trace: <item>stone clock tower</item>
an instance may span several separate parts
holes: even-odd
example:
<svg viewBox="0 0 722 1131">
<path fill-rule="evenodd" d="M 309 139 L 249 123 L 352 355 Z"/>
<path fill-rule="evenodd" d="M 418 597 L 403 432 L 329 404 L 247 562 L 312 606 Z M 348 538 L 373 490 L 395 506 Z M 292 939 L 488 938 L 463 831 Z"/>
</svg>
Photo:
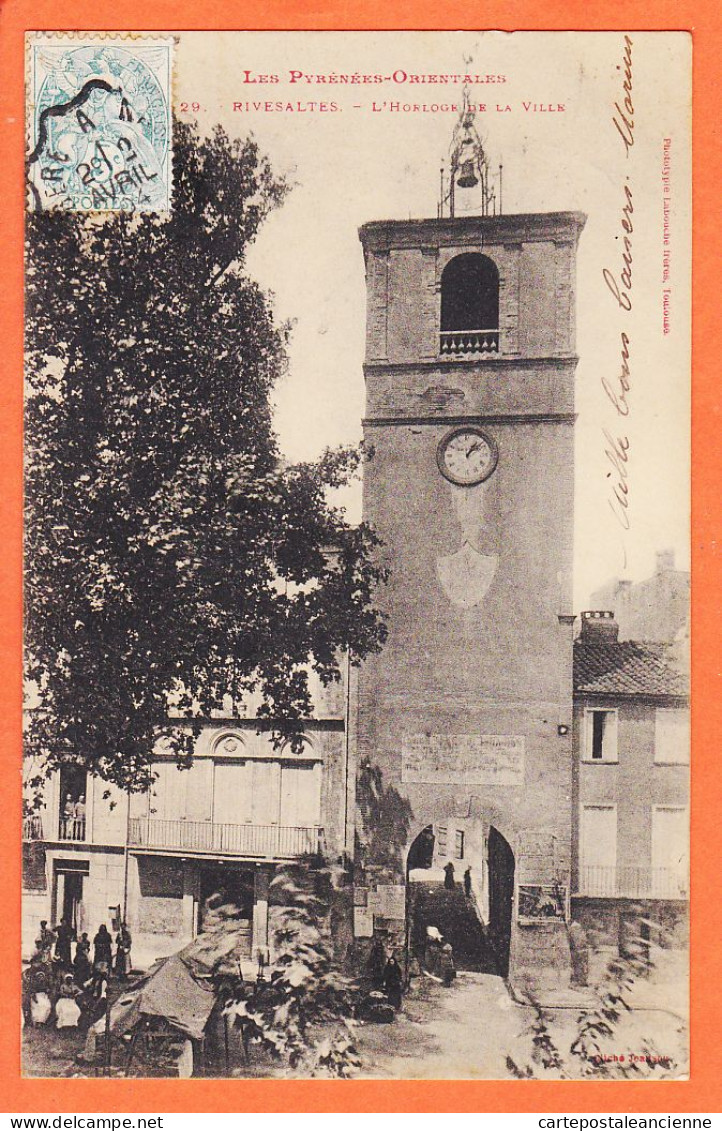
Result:
<svg viewBox="0 0 722 1131">
<path fill-rule="evenodd" d="M 571 798 L 572 640 L 571 590 L 574 468 L 575 267 L 577 242 L 586 217 L 579 213 L 489 215 L 483 158 L 480 169 L 470 160 L 451 162 L 451 214 L 434 219 L 367 223 L 360 231 L 366 265 L 367 301 L 364 517 L 380 535 L 390 580 L 382 596 L 390 633 L 382 654 L 365 663 L 360 673 L 357 718 L 357 796 L 362 809 L 370 774 L 381 794 L 378 828 L 361 830 L 361 873 L 374 906 L 384 911 L 377 891 L 443 873 L 451 861 L 460 893 L 462 874 L 470 864 L 473 898 L 501 972 L 521 982 L 565 979 L 569 966 L 567 927 L 572 825 Z M 482 188 L 480 215 L 454 215 L 454 189 L 465 184 Z"/>
</svg>

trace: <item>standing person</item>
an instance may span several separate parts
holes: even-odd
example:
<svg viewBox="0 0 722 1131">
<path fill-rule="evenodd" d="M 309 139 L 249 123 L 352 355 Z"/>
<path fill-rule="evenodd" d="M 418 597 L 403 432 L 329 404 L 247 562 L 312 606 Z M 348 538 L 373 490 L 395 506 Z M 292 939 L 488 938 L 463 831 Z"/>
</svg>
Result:
<svg viewBox="0 0 722 1131">
<path fill-rule="evenodd" d="M 438 961 L 442 939 L 439 930 L 434 926 L 428 926 L 426 930 L 426 942 L 423 959 L 425 968 L 430 974 L 435 975 L 437 974 Z"/>
<path fill-rule="evenodd" d="M 383 984 L 385 967 L 386 967 L 386 950 L 384 942 L 380 936 L 376 935 L 373 941 L 367 964 L 367 970 L 373 986 L 376 989 L 381 988 Z"/>
<path fill-rule="evenodd" d="M 570 953 L 572 969 L 571 985 L 579 987 L 587 987 L 589 978 L 589 946 L 587 934 L 582 924 L 576 920 L 572 920 L 569 930 Z"/>
<path fill-rule="evenodd" d="M 71 839 L 73 834 L 74 816 L 74 810 L 75 808 L 72 796 L 69 792 L 66 796 L 62 812 L 62 822 L 61 835 L 62 839 Z"/>
<path fill-rule="evenodd" d="M 85 796 L 81 795 L 75 803 L 73 809 L 73 840 L 85 840 L 86 807 L 85 802 Z"/>
<path fill-rule="evenodd" d="M 83 987 L 89 980 L 92 973 L 92 969 L 89 956 L 90 952 L 90 943 L 87 933 L 83 933 L 77 944 L 75 958 L 73 966 L 75 980 L 78 986 Z"/>
<path fill-rule="evenodd" d="M 130 966 L 130 951 L 132 942 L 132 938 L 125 921 L 123 921 L 115 939 L 116 945 L 115 972 L 119 980 L 125 980 Z"/>
<path fill-rule="evenodd" d="M 36 942 L 38 949 L 47 954 L 50 958 L 55 940 L 54 932 L 47 926 L 47 920 L 41 920 L 40 925 L 40 931 L 39 936 Z"/>
<path fill-rule="evenodd" d="M 55 952 L 58 962 L 64 969 L 69 971 L 72 967 L 71 952 L 71 945 L 73 938 L 73 931 L 67 920 L 63 917 L 55 932 L 56 939 L 55 948 Z"/>
<path fill-rule="evenodd" d="M 456 977 L 456 973 L 453 955 L 453 950 L 451 944 L 445 942 L 441 948 L 439 956 L 438 967 L 438 975 L 445 986 L 449 987 Z"/>
<path fill-rule="evenodd" d="M 383 987 L 387 997 L 392 1006 L 397 1010 L 401 1008 L 402 1000 L 402 993 L 403 977 L 401 969 L 393 952 L 387 961 L 384 973 Z"/>
<path fill-rule="evenodd" d="M 98 968 L 101 964 L 105 965 L 107 972 L 112 968 L 112 939 L 105 924 L 101 924 L 99 929 L 94 938 L 93 943 L 94 952 L 93 959 L 94 968 Z"/>
<path fill-rule="evenodd" d="M 467 866 L 463 878 L 464 894 L 468 900 L 471 896 L 471 866 Z"/>
<path fill-rule="evenodd" d="M 454 865 L 450 860 L 443 869 L 445 874 L 444 883 L 444 888 L 451 891 L 455 890 Z"/>
</svg>

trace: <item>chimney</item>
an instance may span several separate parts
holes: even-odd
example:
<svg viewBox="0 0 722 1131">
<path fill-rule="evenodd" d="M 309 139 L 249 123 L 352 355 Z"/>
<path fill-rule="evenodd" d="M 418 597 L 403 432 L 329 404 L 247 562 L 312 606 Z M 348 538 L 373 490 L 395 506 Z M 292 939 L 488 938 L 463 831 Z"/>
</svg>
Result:
<svg viewBox="0 0 722 1131">
<path fill-rule="evenodd" d="M 675 554 L 674 549 L 667 549 L 656 552 L 656 574 L 660 574 L 666 572 L 673 571 L 675 567 Z"/>
<path fill-rule="evenodd" d="M 606 643 L 614 643 L 618 641 L 619 626 L 615 619 L 613 611 L 606 611 L 591 610 L 581 612 L 581 625 L 580 640 L 584 642 L 590 642 L 594 641 Z"/>
</svg>

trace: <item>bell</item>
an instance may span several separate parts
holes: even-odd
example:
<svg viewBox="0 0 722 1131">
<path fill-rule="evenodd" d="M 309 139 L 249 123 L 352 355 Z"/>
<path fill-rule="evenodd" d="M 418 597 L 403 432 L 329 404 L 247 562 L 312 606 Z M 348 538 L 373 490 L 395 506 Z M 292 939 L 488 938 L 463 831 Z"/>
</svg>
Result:
<svg viewBox="0 0 722 1131">
<path fill-rule="evenodd" d="M 474 168 L 474 164 L 472 160 L 467 160 L 462 163 L 460 174 L 457 182 L 460 188 L 473 188 L 479 183 Z"/>
</svg>

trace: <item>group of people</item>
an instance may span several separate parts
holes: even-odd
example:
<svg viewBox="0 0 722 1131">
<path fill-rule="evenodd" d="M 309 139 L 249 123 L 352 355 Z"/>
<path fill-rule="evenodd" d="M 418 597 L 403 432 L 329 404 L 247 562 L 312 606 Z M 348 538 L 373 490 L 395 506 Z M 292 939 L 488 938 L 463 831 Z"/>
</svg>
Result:
<svg viewBox="0 0 722 1131">
<path fill-rule="evenodd" d="M 67 840 L 85 840 L 86 809 L 85 796 L 81 794 L 75 801 L 70 793 L 68 793 L 63 804 L 61 819 L 61 838 Z"/>
<path fill-rule="evenodd" d="M 444 867 L 444 886 L 445 890 L 456 891 L 455 871 L 453 863 L 450 861 Z M 463 876 L 463 888 L 464 894 L 467 899 L 471 899 L 472 893 L 472 889 L 471 866 L 467 866 Z"/>
<path fill-rule="evenodd" d="M 105 1011 L 110 976 L 113 970 L 120 981 L 126 979 L 130 966 L 131 936 L 126 924 L 122 923 L 115 937 L 115 954 L 113 954 L 113 937 L 104 923 L 100 926 L 91 944 L 88 934 L 83 932 L 79 937 L 64 917 L 54 930 L 49 928 L 46 920 L 41 921 L 39 934 L 35 941 L 35 950 L 23 975 L 23 1017 L 25 1022 L 34 1025 L 46 1025 L 54 1022 L 58 1029 L 76 1026 L 86 1020 L 89 1025 Z M 71 953 L 75 942 L 75 955 Z"/>
</svg>

